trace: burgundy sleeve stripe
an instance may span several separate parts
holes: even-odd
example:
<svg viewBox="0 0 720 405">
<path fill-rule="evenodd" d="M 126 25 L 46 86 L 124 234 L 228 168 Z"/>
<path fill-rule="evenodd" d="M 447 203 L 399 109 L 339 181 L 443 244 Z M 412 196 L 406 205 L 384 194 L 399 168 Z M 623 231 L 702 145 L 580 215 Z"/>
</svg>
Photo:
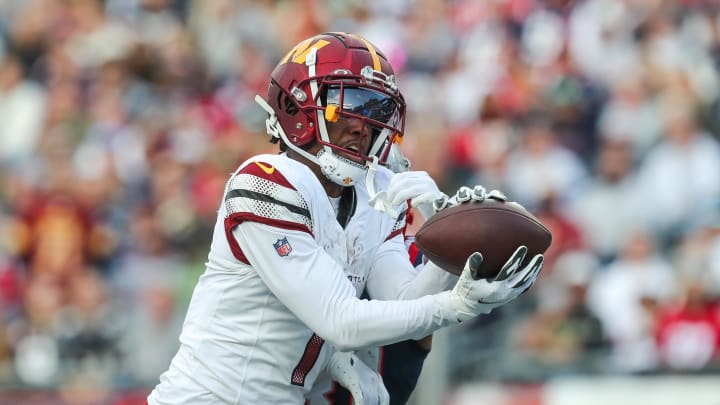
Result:
<svg viewBox="0 0 720 405">
<path fill-rule="evenodd" d="M 313 236 L 312 230 L 303 224 L 295 222 L 276 219 L 260 216 L 252 213 L 244 212 L 240 212 L 228 216 L 225 220 L 226 226 L 231 226 L 230 231 L 235 226 L 243 222 L 248 221 L 256 222 L 280 228 L 286 229 L 303 231 Z"/>
<path fill-rule="evenodd" d="M 260 216 L 250 213 L 236 213 L 225 218 L 224 223 L 226 238 L 229 244 L 234 257 L 245 264 L 250 264 L 232 233 L 233 228 L 244 221 L 252 221 L 284 229 L 295 230 L 306 232 L 313 236 L 312 230 L 302 224 L 294 222 L 272 219 Z"/>
<path fill-rule="evenodd" d="M 391 240 L 393 238 L 403 233 L 403 229 L 393 230 L 386 238 L 385 241 Z"/>
<path fill-rule="evenodd" d="M 305 380 L 308 374 L 317 361 L 320 353 L 325 341 L 317 335 L 313 334 L 306 345 L 305 350 L 299 362 L 292 372 L 291 379 L 291 385 L 304 386 Z"/>
</svg>

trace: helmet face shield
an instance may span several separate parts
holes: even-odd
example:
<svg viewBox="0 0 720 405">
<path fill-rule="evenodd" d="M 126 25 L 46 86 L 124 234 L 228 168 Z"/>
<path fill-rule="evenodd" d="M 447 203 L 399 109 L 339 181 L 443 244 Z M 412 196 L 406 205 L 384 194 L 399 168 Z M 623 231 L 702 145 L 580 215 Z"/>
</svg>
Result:
<svg viewBox="0 0 720 405">
<path fill-rule="evenodd" d="M 380 88 L 362 87 L 355 83 L 332 80 L 330 84 L 326 84 L 320 93 L 320 108 L 325 110 L 324 115 L 326 122 L 330 124 L 345 119 L 357 119 L 362 121 L 372 133 L 372 138 L 369 151 L 363 151 L 359 154 L 328 143 L 327 145 L 333 148 L 358 157 L 364 160 L 370 160 L 376 155 L 382 164 L 388 153 L 385 149 L 392 143 L 396 136 L 402 136 L 404 128 L 404 115 L 405 105 L 402 97 Z"/>
<path fill-rule="evenodd" d="M 382 124 L 387 126 L 392 125 L 394 117 L 398 116 L 400 109 L 396 101 L 390 96 L 374 90 L 365 88 L 358 88 L 339 86 L 336 85 L 328 87 L 326 95 L 325 105 L 335 105 L 340 107 L 339 114 L 359 118 L 365 118 L 374 123 Z"/>
</svg>

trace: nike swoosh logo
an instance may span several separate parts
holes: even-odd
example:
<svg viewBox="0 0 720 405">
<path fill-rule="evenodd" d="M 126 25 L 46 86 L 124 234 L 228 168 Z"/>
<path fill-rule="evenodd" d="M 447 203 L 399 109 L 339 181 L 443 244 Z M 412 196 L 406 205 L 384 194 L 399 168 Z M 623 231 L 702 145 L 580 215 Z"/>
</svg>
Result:
<svg viewBox="0 0 720 405">
<path fill-rule="evenodd" d="M 257 166 L 261 168 L 266 174 L 270 175 L 274 173 L 275 169 L 272 165 L 268 166 L 265 165 L 259 162 L 254 162 Z"/>
</svg>

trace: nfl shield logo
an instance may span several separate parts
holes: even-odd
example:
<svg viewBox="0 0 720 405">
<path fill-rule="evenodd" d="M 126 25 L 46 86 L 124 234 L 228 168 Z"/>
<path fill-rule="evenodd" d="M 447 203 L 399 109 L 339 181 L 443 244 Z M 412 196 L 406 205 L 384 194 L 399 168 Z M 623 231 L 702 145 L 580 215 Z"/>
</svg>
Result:
<svg viewBox="0 0 720 405">
<path fill-rule="evenodd" d="M 292 248 L 289 243 L 286 237 L 282 239 L 278 239 L 273 245 L 277 252 L 279 256 L 286 256 L 290 254 L 292 250 Z"/>
</svg>

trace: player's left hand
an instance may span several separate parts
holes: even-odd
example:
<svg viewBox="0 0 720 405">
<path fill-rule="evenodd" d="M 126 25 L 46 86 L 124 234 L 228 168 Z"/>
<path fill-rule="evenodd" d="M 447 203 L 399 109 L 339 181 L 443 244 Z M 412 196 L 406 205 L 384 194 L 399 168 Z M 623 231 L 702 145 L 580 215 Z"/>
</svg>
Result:
<svg viewBox="0 0 720 405">
<path fill-rule="evenodd" d="M 488 314 L 495 308 L 507 304 L 529 289 L 535 282 L 543 265 L 543 254 L 536 254 L 529 263 L 522 268 L 521 265 L 527 252 L 527 246 L 519 246 L 502 268 L 494 279 L 477 279 L 476 276 L 482 264 L 483 258 L 481 253 L 477 252 L 470 255 L 460 276 L 451 294 L 457 310 L 457 319 L 463 321 L 481 314 Z"/>
<path fill-rule="evenodd" d="M 384 385 L 381 375 L 369 365 L 364 362 L 359 356 L 351 352 L 335 352 L 331 358 L 327 368 L 332 378 L 351 393 L 353 397 L 353 403 L 359 405 L 389 405 L 389 395 Z M 372 352 L 363 353 L 364 357 L 372 356 Z M 369 357 L 369 361 L 374 362 Z M 377 367 L 377 363 L 373 366 Z"/>
<path fill-rule="evenodd" d="M 439 190 L 435 182 L 426 171 L 408 171 L 406 172 L 398 173 L 393 176 L 387 189 L 377 194 L 370 202 L 377 207 L 376 201 L 380 199 L 394 207 L 398 206 L 409 200 L 411 207 L 417 207 L 421 212 L 427 218 L 433 214 L 433 202 L 439 199 L 448 197 Z"/>
</svg>

